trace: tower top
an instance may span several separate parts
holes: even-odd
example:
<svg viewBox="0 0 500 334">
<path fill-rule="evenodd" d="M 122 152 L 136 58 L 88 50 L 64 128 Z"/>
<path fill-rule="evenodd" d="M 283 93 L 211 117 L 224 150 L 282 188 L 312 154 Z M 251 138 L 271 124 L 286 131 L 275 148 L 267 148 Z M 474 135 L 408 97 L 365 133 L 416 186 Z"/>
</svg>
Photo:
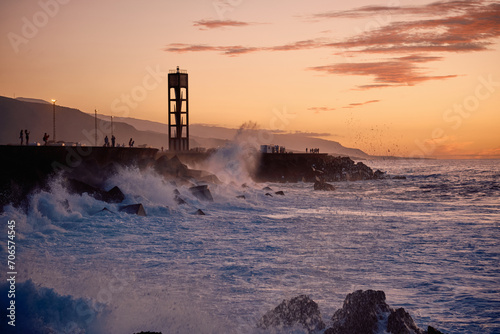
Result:
<svg viewBox="0 0 500 334">
<path fill-rule="evenodd" d="M 169 70 L 169 74 L 187 74 L 187 70 L 180 69 L 180 68 L 178 65 L 175 70 Z"/>
</svg>

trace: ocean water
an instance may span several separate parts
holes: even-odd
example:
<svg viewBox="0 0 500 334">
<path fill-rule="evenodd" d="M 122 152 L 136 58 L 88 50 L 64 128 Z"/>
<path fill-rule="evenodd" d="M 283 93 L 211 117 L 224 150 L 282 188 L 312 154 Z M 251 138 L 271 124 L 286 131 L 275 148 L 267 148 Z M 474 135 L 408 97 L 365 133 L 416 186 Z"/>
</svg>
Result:
<svg viewBox="0 0 500 334">
<path fill-rule="evenodd" d="M 17 309 L 16 328 L 18 333 L 133 333 L 147 330 L 168 333 L 290 333 L 291 329 L 259 330 L 255 325 L 262 315 L 286 299 L 305 293 L 318 303 L 325 322 L 340 308 L 346 295 L 358 289 L 385 290 L 388 304 L 395 308 L 404 307 L 422 329 L 430 325 L 447 333 L 500 333 L 500 160 L 372 160 L 364 163 L 394 175 L 403 175 L 407 178 L 335 183 L 335 192 L 314 191 L 310 183 L 284 184 L 256 184 L 242 176 L 235 182 L 209 186 L 215 202 L 203 202 L 193 197 L 185 186 L 171 184 L 152 172 L 125 169 L 108 181 L 108 188 L 118 185 L 126 195 L 126 203 L 143 203 L 148 215 L 144 217 L 118 212 L 118 206 L 98 201 L 91 197 L 68 194 L 56 178 L 50 190 L 38 192 L 30 197 L 28 213 L 7 206 L 1 221 L 16 220 L 16 301 Z M 0 332 L 17 333 L 5 323 L 6 285 L 2 284 Z M 176 205 L 173 192 L 177 188 L 188 205 Z M 6 232 L 1 243 L 0 257 L 7 259 Z M 202 209 L 207 215 L 193 215 L 197 209 Z M 267 185 L 274 191 L 262 190 Z M 274 194 L 284 190 L 284 196 Z M 293 333 L 305 333 L 298 328 Z"/>
</svg>

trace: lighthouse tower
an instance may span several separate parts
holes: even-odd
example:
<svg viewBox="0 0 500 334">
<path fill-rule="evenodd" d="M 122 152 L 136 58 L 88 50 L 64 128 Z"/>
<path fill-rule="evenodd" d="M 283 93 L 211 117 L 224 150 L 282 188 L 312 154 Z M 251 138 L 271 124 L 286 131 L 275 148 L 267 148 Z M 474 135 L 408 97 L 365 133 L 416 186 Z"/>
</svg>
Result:
<svg viewBox="0 0 500 334">
<path fill-rule="evenodd" d="M 169 147 L 169 151 L 189 151 L 189 115 L 188 92 L 188 75 L 186 70 L 180 70 L 178 66 L 176 70 L 170 70 L 168 76 L 168 125 Z"/>
</svg>

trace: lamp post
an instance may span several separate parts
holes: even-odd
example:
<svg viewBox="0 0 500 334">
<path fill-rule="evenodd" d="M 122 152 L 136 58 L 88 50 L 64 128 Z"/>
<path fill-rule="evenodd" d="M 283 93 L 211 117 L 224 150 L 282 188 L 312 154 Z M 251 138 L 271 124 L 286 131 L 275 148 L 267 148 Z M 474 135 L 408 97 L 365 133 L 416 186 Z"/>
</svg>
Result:
<svg viewBox="0 0 500 334">
<path fill-rule="evenodd" d="M 56 99 L 52 99 L 53 107 L 53 140 L 55 144 L 56 142 L 56 126 L 55 105 Z"/>
</svg>

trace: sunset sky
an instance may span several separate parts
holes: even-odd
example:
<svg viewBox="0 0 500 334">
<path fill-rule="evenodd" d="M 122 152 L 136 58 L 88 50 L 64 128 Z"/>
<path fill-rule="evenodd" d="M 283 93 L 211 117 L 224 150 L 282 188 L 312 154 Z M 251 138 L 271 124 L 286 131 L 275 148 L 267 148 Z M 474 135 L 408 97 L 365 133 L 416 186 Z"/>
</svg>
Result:
<svg viewBox="0 0 500 334">
<path fill-rule="evenodd" d="M 155 0 L 144 1 L 130 0 L 21 0 L 0 2 L 0 96 L 57 99 L 57 104 L 91 112 L 96 108 L 103 114 L 167 122 L 167 92 L 166 73 L 177 66 L 189 72 L 190 122 L 217 125 L 236 128 L 248 121 L 256 122 L 263 129 L 309 133 L 378 155 L 446 157 L 500 157 L 500 1 L 429 1 L 389 0 L 377 1 L 275 0 L 197 0 L 177 1 Z"/>
</svg>

